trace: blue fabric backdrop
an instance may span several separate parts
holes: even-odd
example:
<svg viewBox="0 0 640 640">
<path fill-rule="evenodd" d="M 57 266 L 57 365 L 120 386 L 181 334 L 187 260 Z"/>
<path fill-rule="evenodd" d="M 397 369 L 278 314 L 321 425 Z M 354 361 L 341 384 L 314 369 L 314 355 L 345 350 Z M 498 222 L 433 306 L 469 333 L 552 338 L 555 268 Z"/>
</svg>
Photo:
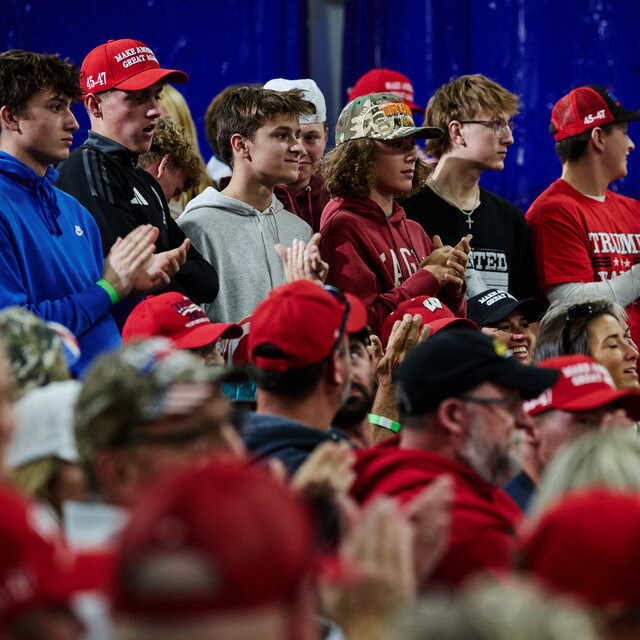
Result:
<svg viewBox="0 0 640 640">
<path fill-rule="evenodd" d="M 406 0 L 397 3 L 381 0 L 347 0 L 345 24 L 343 88 L 351 86 L 359 76 L 372 67 L 392 68 L 410 76 L 416 91 L 415 103 L 425 106 L 430 95 L 451 77 L 471 73 L 483 73 L 522 97 L 521 113 L 516 120 L 515 143 L 510 149 L 503 172 L 483 175 L 482 184 L 526 210 L 534 198 L 560 174 L 561 167 L 555 155 L 553 138 L 548 132 L 551 110 L 555 102 L 574 87 L 585 84 L 600 84 L 610 87 L 626 109 L 640 108 L 640 52 L 638 31 L 640 4 L 630 0 L 607 2 L 599 0 Z M 629 176 L 615 185 L 621 192 L 640 199 L 640 149 L 630 156 Z M 633 122 L 628 130 L 640 145 L 640 124 Z"/>
</svg>

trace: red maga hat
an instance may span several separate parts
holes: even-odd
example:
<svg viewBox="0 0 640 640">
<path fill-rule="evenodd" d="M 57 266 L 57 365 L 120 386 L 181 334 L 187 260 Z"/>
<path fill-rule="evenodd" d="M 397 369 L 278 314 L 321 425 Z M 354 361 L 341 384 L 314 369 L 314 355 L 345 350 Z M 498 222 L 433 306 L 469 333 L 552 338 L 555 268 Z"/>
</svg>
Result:
<svg viewBox="0 0 640 640">
<path fill-rule="evenodd" d="M 360 77 L 349 93 L 348 100 L 351 101 L 359 97 L 374 93 L 390 93 L 399 97 L 408 105 L 411 110 L 424 113 L 425 109 L 419 106 L 414 103 L 414 89 L 412 84 L 407 76 L 399 72 L 387 69 L 372 69 Z"/>
<path fill-rule="evenodd" d="M 208 345 L 220 338 L 239 338 L 242 334 L 242 329 L 239 325 L 230 323 L 212 323 L 201 308 L 185 295 L 175 292 L 169 292 L 156 296 L 149 296 L 134 308 L 123 326 L 122 337 L 124 344 L 154 336 L 164 336 L 171 339 L 173 348 L 196 348 Z"/>
<path fill-rule="evenodd" d="M 95 48 L 85 57 L 81 67 L 80 82 L 83 94 L 97 93 L 115 88 L 125 91 L 132 91 L 145 89 L 160 81 L 175 83 L 186 83 L 190 79 L 183 71 L 161 68 L 152 50 L 141 42 L 130 39 L 111 40 Z"/>
<path fill-rule="evenodd" d="M 552 111 L 550 130 L 556 141 L 571 137 L 605 124 L 613 122 L 627 122 L 640 120 L 640 110 L 627 111 L 609 89 L 599 85 L 588 85 L 576 88 L 559 100 L 555 105 Z"/>
<path fill-rule="evenodd" d="M 404 301 L 385 319 L 381 331 L 381 341 L 385 349 L 395 322 L 402 319 L 405 314 L 420 314 L 422 318 L 421 325 L 429 324 L 431 330 L 430 335 L 445 327 L 450 326 L 462 328 L 478 329 L 476 323 L 466 318 L 460 318 L 454 315 L 452 311 L 437 298 L 429 296 L 418 296 Z"/>
<path fill-rule="evenodd" d="M 285 601 L 295 596 L 306 576 L 320 568 L 321 557 L 316 547 L 313 519 L 304 504 L 286 487 L 273 479 L 261 469 L 248 467 L 235 462 L 216 460 L 205 467 L 168 476 L 141 496 L 121 537 L 116 564 L 113 604 L 116 614 L 150 618 L 182 619 L 186 616 L 218 612 L 242 611 Z"/>
<path fill-rule="evenodd" d="M 633 420 L 640 420 L 640 392 L 629 390 L 617 390 L 607 369 L 588 356 L 575 354 L 546 359 L 538 363 L 538 367 L 558 370 L 560 375 L 556 383 L 537 397 L 524 403 L 523 408 L 530 416 L 552 409 L 571 411 L 579 411 L 595 409 L 617 401 L 625 408 Z"/>
<path fill-rule="evenodd" d="M 637 490 L 588 488 L 578 492 L 568 494 L 543 512 L 531 528 L 522 532 L 522 563 L 525 569 L 554 590 L 579 598 L 593 605 L 618 604 L 640 606 L 640 549 L 638 542 L 640 535 L 640 497 Z"/>
<path fill-rule="evenodd" d="M 249 358 L 252 363 L 261 369 L 283 371 L 302 367 L 320 362 L 328 357 L 342 335 L 359 332 L 366 327 L 367 313 L 362 301 L 349 294 L 345 294 L 332 287 L 324 287 L 307 280 L 299 280 L 281 286 L 271 291 L 268 297 L 258 305 L 252 314 L 248 339 Z M 267 344 L 275 346 L 284 356 L 270 357 L 255 354 L 256 348 Z"/>
</svg>

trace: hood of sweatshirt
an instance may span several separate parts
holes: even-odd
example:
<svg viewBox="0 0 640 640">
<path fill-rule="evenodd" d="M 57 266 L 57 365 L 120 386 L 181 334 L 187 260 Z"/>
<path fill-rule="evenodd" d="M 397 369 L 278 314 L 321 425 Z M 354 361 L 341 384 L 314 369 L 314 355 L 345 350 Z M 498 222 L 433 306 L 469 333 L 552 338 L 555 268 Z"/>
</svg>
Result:
<svg viewBox="0 0 640 640">
<path fill-rule="evenodd" d="M 394 226 L 400 225 L 406 218 L 404 210 L 394 199 L 393 204 L 393 212 L 391 216 L 387 218 L 386 214 L 376 202 L 369 198 L 334 198 L 330 200 L 324 209 L 322 216 L 322 226 L 324 226 L 338 210 L 347 210 L 379 223 L 387 223 Z"/>
<path fill-rule="evenodd" d="M 29 190 L 34 192 L 41 206 L 41 212 L 46 226 L 50 234 L 58 236 L 63 235 L 57 219 L 61 213 L 57 203 L 57 197 L 52 183 L 59 177 L 56 170 L 49 166 L 44 176 L 40 176 L 29 167 L 11 155 L 0 151 L 0 172 Z"/>
<path fill-rule="evenodd" d="M 216 208 L 232 215 L 245 216 L 254 216 L 271 214 L 275 214 L 286 210 L 281 202 L 273 195 L 269 207 L 261 212 L 252 206 L 241 201 L 223 194 L 212 187 L 207 187 L 203 192 L 189 202 L 181 217 L 188 216 L 190 212 L 194 211 L 201 208 Z"/>
</svg>

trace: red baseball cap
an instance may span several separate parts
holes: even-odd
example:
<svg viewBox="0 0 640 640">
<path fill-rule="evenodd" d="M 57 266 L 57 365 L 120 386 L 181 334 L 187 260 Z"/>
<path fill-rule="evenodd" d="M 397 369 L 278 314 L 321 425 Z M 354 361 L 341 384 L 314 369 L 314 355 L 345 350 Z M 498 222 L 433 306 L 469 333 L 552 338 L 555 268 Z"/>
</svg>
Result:
<svg viewBox="0 0 640 640">
<path fill-rule="evenodd" d="M 374 93 L 391 93 L 402 99 L 413 111 L 424 113 L 425 109 L 419 106 L 414 103 L 414 89 L 412 84 L 407 76 L 399 72 L 387 69 L 372 69 L 360 77 L 349 93 L 348 100 L 351 101 L 359 97 Z"/>
<path fill-rule="evenodd" d="M 203 468 L 183 472 L 166 477 L 141 496 L 121 537 L 116 556 L 114 607 L 116 614 L 144 618 L 178 619 L 191 615 L 252 609 L 290 599 L 308 575 L 320 568 L 321 557 L 317 550 L 312 517 L 301 501 L 285 486 L 273 479 L 261 469 L 218 459 Z"/>
<path fill-rule="evenodd" d="M 560 370 L 560 375 L 556 383 L 537 397 L 524 403 L 523 408 L 530 416 L 552 409 L 558 409 L 568 411 L 580 411 L 598 408 L 618 400 L 633 420 L 640 420 L 640 392 L 629 390 L 617 390 L 607 369 L 588 356 L 575 354 L 546 359 L 538 363 L 538 367 Z"/>
<path fill-rule="evenodd" d="M 69 605 L 72 596 L 78 592 L 94 590 L 106 591 L 110 585 L 113 555 L 108 552 L 101 552 L 76 554 L 67 547 L 60 533 L 59 526 L 48 512 L 40 505 L 5 487 L 0 492 L 0 549 L 0 626 L 29 609 L 48 605 L 63 606 Z"/>
<path fill-rule="evenodd" d="M 552 111 L 550 130 L 556 141 L 571 137 L 605 124 L 613 122 L 627 122 L 640 120 L 640 110 L 627 111 L 621 105 L 619 101 L 608 88 L 598 85 L 589 85 L 576 88 L 557 102 Z"/>
<path fill-rule="evenodd" d="M 95 48 L 85 57 L 81 67 L 80 82 L 83 95 L 105 91 L 115 88 L 125 91 L 132 91 L 145 89 L 160 81 L 175 83 L 186 83 L 190 79 L 183 71 L 161 68 L 152 50 L 139 41 L 129 39 L 111 40 Z"/>
<path fill-rule="evenodd" d="M 419 296 L 404 301 L 385 319 L 381 331 L 381 341 L 385 349 L 395 322 L 402 319 L 405 314 L 420 314 L 422 318 L 421 325 L 429 324 L 431 330 L 430 336 L 447 326 L 465 328 L 478 329 L 477 325 L 469 319 L 456 317 L 451 310 L 436 297 L 426 296 Z"/>
<path fill-rule="evenodd" d="M 155 336 L 164 336 L 170 338 L 174 348 L 194 348 L 206 346 L 221 338 L 239 338 L 242 334 L 242 329 L 239 325 L 230 323 L 212 323 L 201 308 L 185 295 L 175 292 L 169 292 L 154 296 L 149 296 L 135 307 L 124 324 L 122 334 L 123 344 Z"/>
<path fill-rule="evenodd" d="M 535 522 L 532 529 L 521 531 L 523 568 L 557 591 L 575 596 L 593 605 L 618 604 L 640 605 L 640 582 L 638 578 L 640 571 L 640 496 L 636 490 L 628 491 L 617 489 L 589 488 L 567 495 L 547 509 Z"/>
<path fill-rule="evenodd" d="M 318 363 L 329 356 L 341 334 L 357 333 L 365 328 L 367 320 L 366 309 L 360 300 L 351 294 L 345 294 L 332 287 L 323 287 L 307 280 L 298 280 L 273 289 L 267 298 L 258 305 L 252 314 L 248 340 L 249 360 L 260 369 L 284 371 Z M 255 348 L 265 344 L 273 345 L 283 353 L 284 357 L 268 357 L 255 355 Z"/>
</svg>

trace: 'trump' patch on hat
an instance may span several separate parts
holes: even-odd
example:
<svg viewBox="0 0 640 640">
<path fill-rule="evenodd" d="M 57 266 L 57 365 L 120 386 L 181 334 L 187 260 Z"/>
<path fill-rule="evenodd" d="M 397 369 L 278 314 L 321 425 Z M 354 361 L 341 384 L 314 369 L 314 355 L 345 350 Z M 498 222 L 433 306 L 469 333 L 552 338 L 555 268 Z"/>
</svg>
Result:
<svg viewBox="0 0 640 640">
<path fill-rule="evenodd" d="M 386 348 L 391 332 L 396 321 L 401 320 L 407 313 L 413 315 L 420 314 L 422 318 L 421 326 L 430 325 L 430 335 L 434 335 L 438 331 L 446 327 L 454 327 L 474 329 L 479 327 L 470 319 L 456 317 L 454 313 L 436 297 L 426 296 L 419 296 L 403 302 L 385 319 L 381 331 L 381 344 Z"/>
<path fill-rule="evenodd" d="M 559 371 L 521 364 L 501 341 L 474 330 L 456 328 L 439 332 L 410 351 L 400 366 L 398 373 L 398 394 L 400 411 L 404 415 L 420 415 L 436 408 L 441 401 L 449 397 L 457 397 L 484 382 L 491 382 L 520 391 L 521 397 L 528 399 L 536 396 L 556 382 Z"/>
<path fill-rule="evenodd" d="M 523 410 L 532 416 L 552 409 L 558 409 L 568 411 L 581 411 L 599 408 L 618 400 L 633 420 L 640 420 L 640 392 L 632 390 L 616 390 L 614 383 L 607 369 L 586 355 L 573 354 L 546 359 L 538 363 L 538 367 L 558 370 L 560 375 L 556 383 L 539 396 L 524 403 Z"/>
<path fill-rule="evenodd" d="M 609 89 L 599 85 L 589 85 L 576 88 L 559 100 L 555 105 L 552 111 L 550 130 L 555 140 L 559 141 L 612 122 L 627 122 L 640 120 L 640 110 L 627 111 Z"/>
<path fill-rule="evenodd" d="M 111 40 L 93 49 L 85 58 L 82 64 L 80 75 L 80 83 L 83 95 L 105 91 L 115 88 L 125 91 L 132 91 L 145 89 L 160 81 L 175 83 L 186 83 L 189 79 L 185 73 L 178 70 L 161 68 L 152 50 L 141 42 L 129 38 L 119 40 Z"/>
<path fill-rule="evenodd" d="M 438 127 L 416 127 L 413 118 L 410 107 L 397 96 L 390 93 L 373 93 L 357 98 L 350 102 L 343 108 L 336 125 L 336 146 L 353 139 L 364 138 L 383 140 L 389 140 L 402 138 L 413 135 L 417 138 L 440 138 L 444 132 Z"/>
</svg>

